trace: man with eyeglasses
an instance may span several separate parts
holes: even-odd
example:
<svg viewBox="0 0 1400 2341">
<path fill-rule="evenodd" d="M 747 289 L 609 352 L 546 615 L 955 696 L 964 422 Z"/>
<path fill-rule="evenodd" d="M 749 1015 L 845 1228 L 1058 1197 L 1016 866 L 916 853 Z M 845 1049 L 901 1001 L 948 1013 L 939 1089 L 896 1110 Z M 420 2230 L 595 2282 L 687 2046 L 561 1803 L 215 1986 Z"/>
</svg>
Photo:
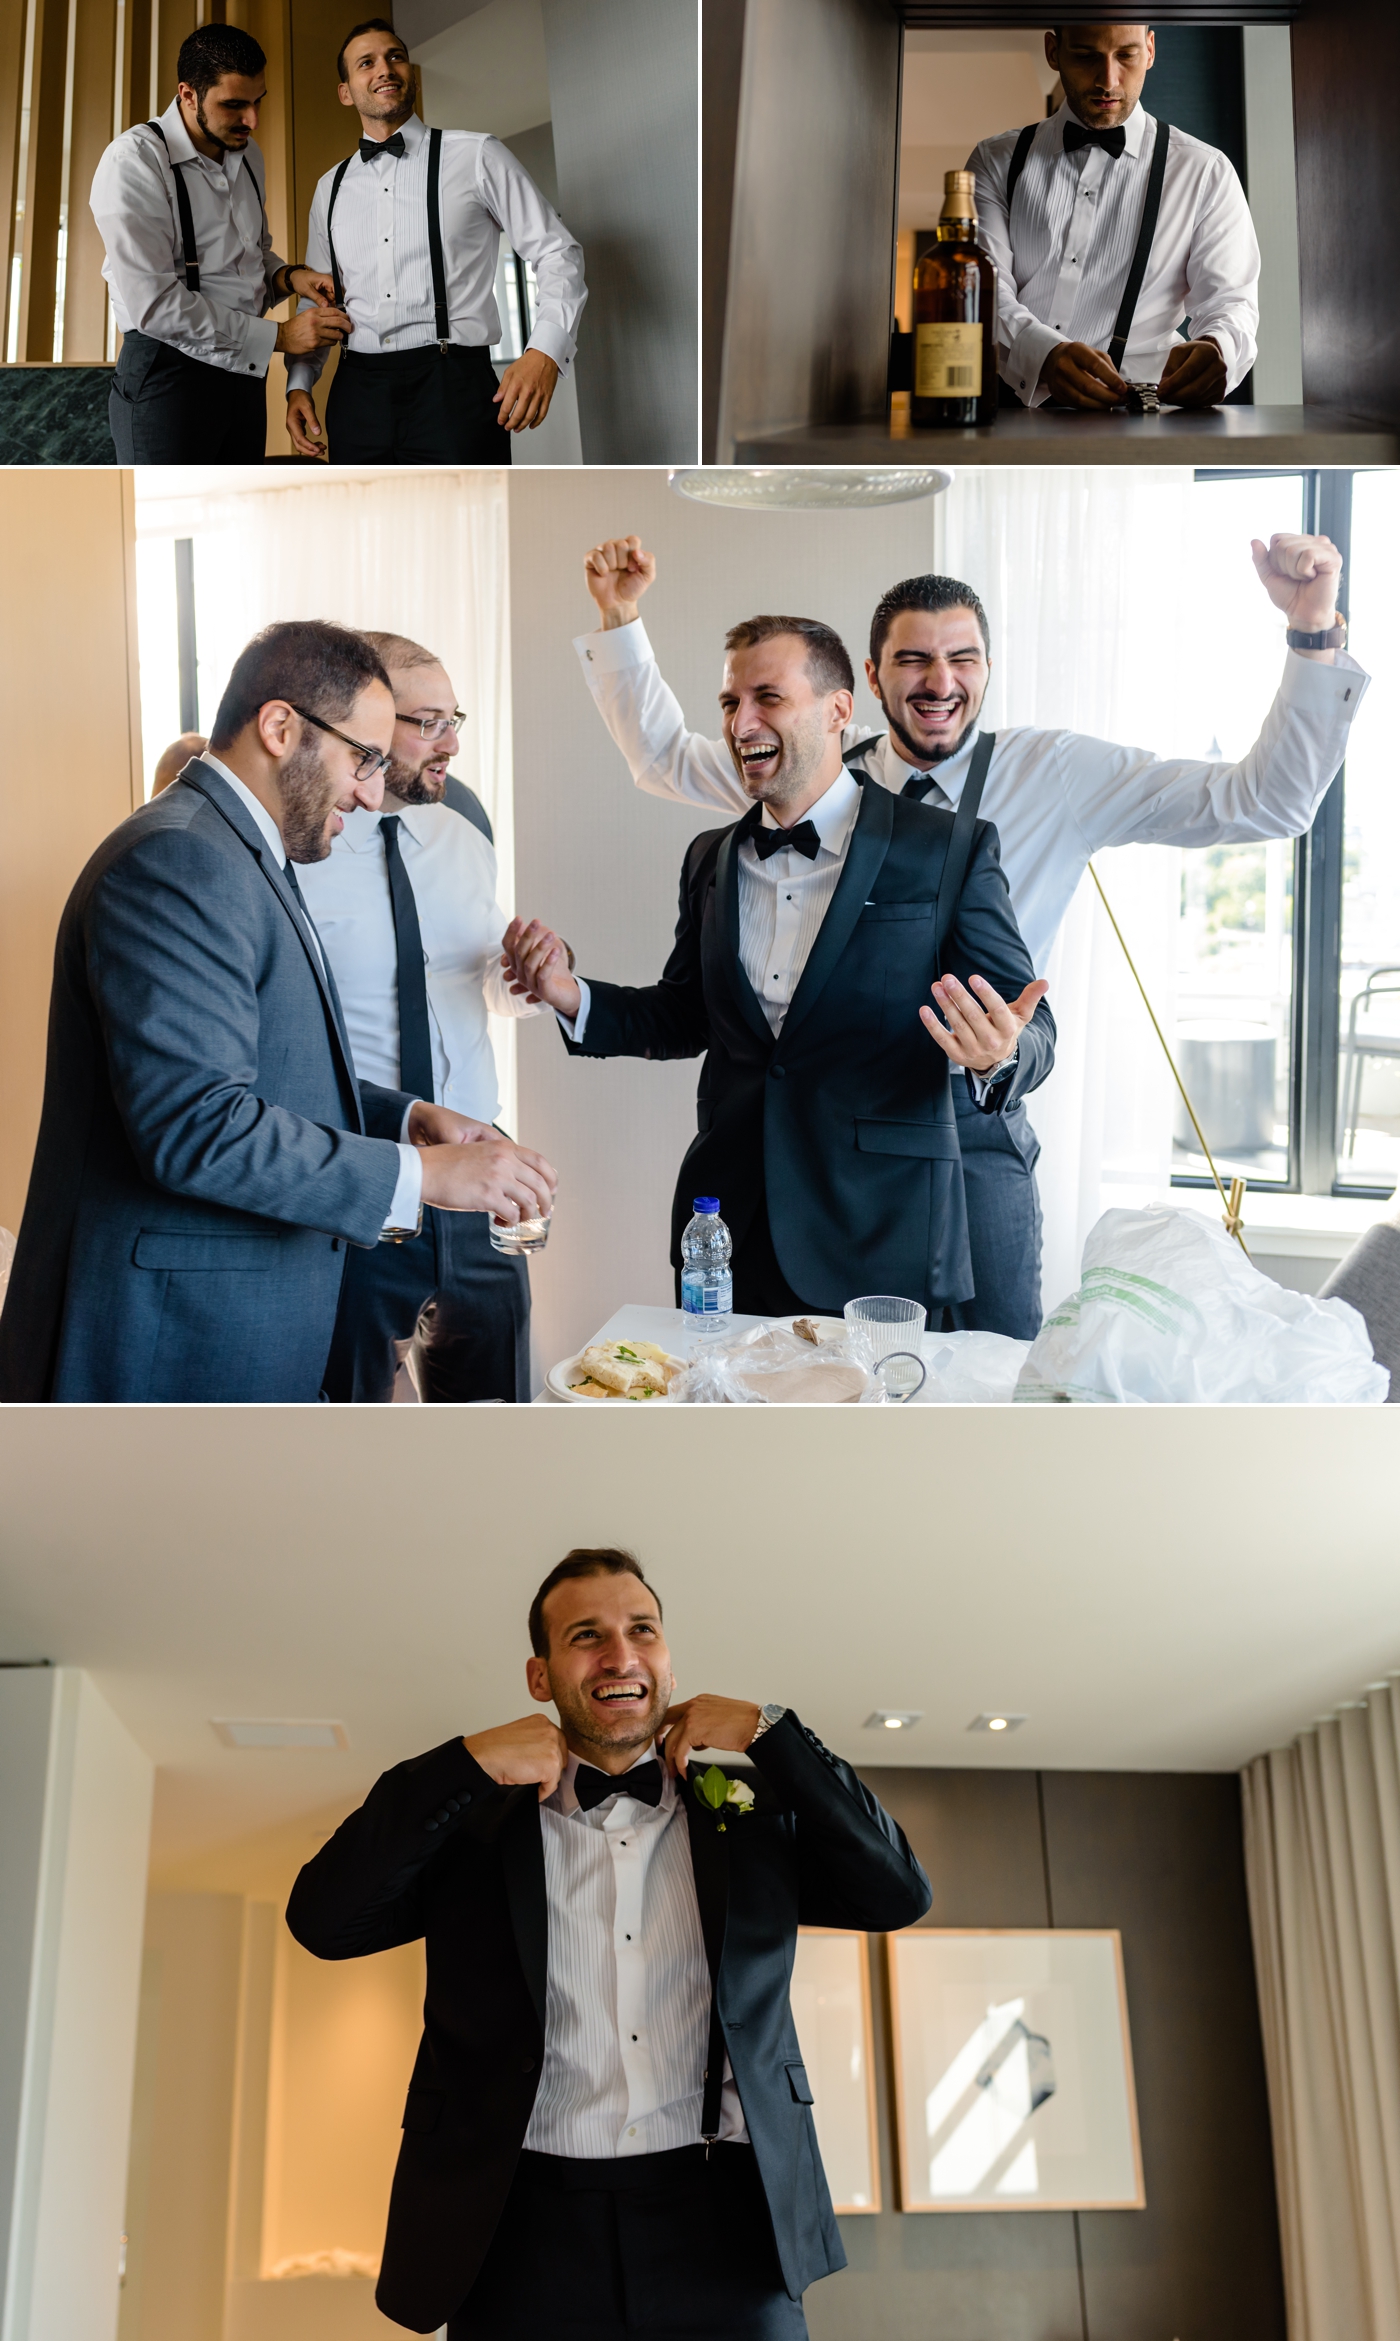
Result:
<svg viewBox="0 0 1400 2341">
<path fill-rule="evenodd" d="M 329 959 L 295 874 L 323 858 L 347 815 L 378 807 L 392 754 L 394 706 L 381 658 L 360 636 L 319 621 L 270 626 L 239 654 L 212 727 L 210 750 L 104 840 L 78 879 L 59 925 L 45 1094 L 31 1180 L 0 1328 L 0 1401 L 312 1404 L 322 1397 L 344 1266 L 353 1250 L 413 1240 L 425 1206 L 516 1221 L 549 1208 L 555 1181 L 549 1164 L 431 1098 L 358 1078 Z"/>
<path fill-rule="evenodd" d="M 405 1089 L 489 1126 L 501 1108 L 488 1017 L 539 1013 L 510 988 L 499 959 L 507 919 L 496 901 L 497 867 L 490 822 L 476 794 L 448 772 L 466 722 L 448 676 L 436 654 L 399 634 L 372 631 L 364 637 L 383 662 L 394 700 L 393 742 L 381 806 L 361 805 L 348 815 L 326 858 L 304 873 L 304 888 L 341 995 L 357 1075 L 393 1090 Z M 433 1403 L 528 1402 L 530 1284 L 525 1260 L 493 1248 L 487 1218 L 427 1210 L 417 1238 L 350 1255 L 325 1385 L 333 1402 L 388 1402 L 393 1392 L 399 1344 L 417 1335 L 414 1364 L 421 1397 Z"/>
</svg>

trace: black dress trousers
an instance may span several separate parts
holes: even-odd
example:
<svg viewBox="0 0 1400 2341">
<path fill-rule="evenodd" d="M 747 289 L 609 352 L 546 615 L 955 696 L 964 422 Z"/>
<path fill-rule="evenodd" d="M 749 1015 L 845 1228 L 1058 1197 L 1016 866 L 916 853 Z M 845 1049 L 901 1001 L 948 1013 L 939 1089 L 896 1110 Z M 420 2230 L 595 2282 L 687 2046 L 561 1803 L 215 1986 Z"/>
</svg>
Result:
<svg viewBox="0 0 1400 2341">
<path fill-rule="evenodd" d="M 802 2307 L 784 2288 L 755 2154 L 747 2145 L 720 2144 L 707 2157 L 702 2145 L 617 2160 L 586 2160 L 523 2152 L 501 2220 L 473 2289 L 447 2328 L 448 2341 L 801 2341 L 808 2331 Z"/>
<path fill-rule="evenodd" d="M 349 1249 L 333 1340 L 322 1386 L 333 1403 L 389 1403 L 398 1366 L 394 1343 L 411 1339 L 422 1320 L 417 1362 L 422 1397 L 429 1403 L 529 1402 L 529 1270 L 523 1257 L 499 1253 L 490 1245 L 487 1213 L 449 1213 L 427 1208 L 418 1238 Z"/>
<path fill-rule="evenodd" d="M 109 397 L 109 422 L 119 464 L 259 464 L 265 459 L 267 428 L 265 377 L 259 373 L 237 373 L 203 362 L 135 330 L 125 335 Z"/>
<path fill-rule="evenodd" d="M 499 385 L 487 349 L 453 344 L 444 350 L 434 345 L 380 356 L 341 352 L 327 401 L 326 426 L 331 463 L 454 463 L 499 465 L 511 462 L 511 434 L 499 425 L 494 397 Z"/>
</svg>

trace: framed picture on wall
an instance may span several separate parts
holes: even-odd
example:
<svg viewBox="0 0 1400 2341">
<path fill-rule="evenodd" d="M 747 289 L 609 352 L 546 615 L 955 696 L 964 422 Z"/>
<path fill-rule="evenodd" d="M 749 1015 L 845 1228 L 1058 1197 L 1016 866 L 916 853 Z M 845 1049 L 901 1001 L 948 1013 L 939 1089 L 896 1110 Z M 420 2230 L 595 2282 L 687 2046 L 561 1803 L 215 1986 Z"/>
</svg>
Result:
<svg viewBox="0 0 1400 2341">
<path fill-rule="evenodd" d="M 1145 2201 L 1120 1937 L 1117 1930 L 953 1930 L 913 1928 L 888 1937 L 901 2209 L 908 2211 L 1047 2210 L 1144 2207 Z"/>
<path fill-rule="evenodd" d="M 879 2154 L 867 1935 L 823 1928 L 799 1929 L 790 1997 L 794 2020 L 813 2097 L 813 2113 L 822 2160 L 837 2213 L 877 2213 L 881 2207 Z"/>
</svg>

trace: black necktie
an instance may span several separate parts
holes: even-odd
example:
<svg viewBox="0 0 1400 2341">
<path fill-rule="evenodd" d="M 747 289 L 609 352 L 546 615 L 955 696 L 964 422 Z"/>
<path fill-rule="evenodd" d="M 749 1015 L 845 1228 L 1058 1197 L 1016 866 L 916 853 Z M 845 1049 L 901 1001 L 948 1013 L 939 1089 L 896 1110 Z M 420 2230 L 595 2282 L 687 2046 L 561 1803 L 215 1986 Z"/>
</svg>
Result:
<svg viewBox="0 0 1400 2341">
<path fill-rule="evenodd" d="M 752 833 L 752 842 L 761 860 L 765 860 L 778 851 L 789 847 L 811 860 L 815 860 L 822 844 L 817 830 L 811 819 L 804 819 L 791 828 L 759 826 Z"/>
<path fill-rule="evenodd" d="M 402 158 L 406 152 L 402 132 L 396 132 L 386 140 L 378 141 L 362 138 L 359 144 L 359 153 L 362 160 L 368 163 L 387 153 Z"/>
<path fill-rule="evenodd" d="M 903 786 L 900 792 L 902 797 L 922 801 L 936 787 L 942 787 L 934 772 L 914 774 Z"/>
<path fill-rule="evenodd" d="M 610 1797 L 623 1794 L 653 1806 L 659 1805 L 663 1788 L 663 1771 L 658 1761 L 653 1758 L 620 1776 L 609 1775 L 595 1767 L 581 1763 L 577 1767 L 574 1783 L 575 1794 L 582 1810 L 590 1811 Z"/>
<path fill-rule="evenodd" d="M 1120 157 L 1126 149 L 1126 130 L 1121 126 L 1105 131 L 1090 130 L 1074 121 L 1066 122 L 1063 135 L 1063 145 L 1065 153 L 1073 153 L 1089 146 L 1098 147 L 1112 158 Z"/>
<path fill-rule="evenodd" d="M 381 818 L 381 823 L 397 950 L 397 982 L 399 1017 L 399 1081 L 402 1089 L 431 1103 L 435 1097 L 424 957 L 415 900 L 399 847 L 400 816 Z"/>
</svg>

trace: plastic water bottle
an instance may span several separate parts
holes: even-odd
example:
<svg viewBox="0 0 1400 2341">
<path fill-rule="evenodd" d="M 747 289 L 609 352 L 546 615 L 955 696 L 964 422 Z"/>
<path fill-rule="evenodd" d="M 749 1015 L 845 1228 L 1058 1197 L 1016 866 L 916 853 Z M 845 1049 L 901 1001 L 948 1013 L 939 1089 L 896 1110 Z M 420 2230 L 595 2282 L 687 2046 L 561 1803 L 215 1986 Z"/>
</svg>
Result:
<svg viewBox="0 0 1400 2341">
<path fill-rule="evenodd" d="M 704 1196 L 693 1199 L 693 1216 L 682 1235 L 682 1307 L 688 1332 L 701 1339 L 713 1338 L 727 1330 L 732 1318 L 731 1234 L 719 1215 L 719 1199 Z"/>
</svg>

